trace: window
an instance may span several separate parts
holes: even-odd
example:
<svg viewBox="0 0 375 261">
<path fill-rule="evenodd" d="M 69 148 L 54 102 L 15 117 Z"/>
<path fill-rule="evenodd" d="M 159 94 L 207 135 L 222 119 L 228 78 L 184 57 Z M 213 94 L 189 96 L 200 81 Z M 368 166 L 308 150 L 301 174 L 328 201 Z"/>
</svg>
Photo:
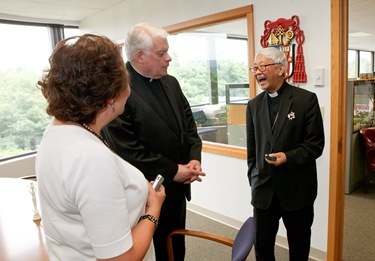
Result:
<svg viewBox="0 0 375 261">
<path fill-rule="evenodd" d="M 169 69 L 169 73 L 175 76 L 179 81 L 183 91 L 191 106 L 202 140 L 244 147 L 246 146 L 245 115 L 245 109 L 249 96 L 248 51 L 248 43 L 246 33 L 246 19 L 225 23 L 222 28 L 218 25 L 202 28 L 198 30 L 171 35 L 168 40 L 172 59 Z M 228 28 L 241 28 L 244 32 L 240 35 L 227 32 Z"/>
<path fill-rule="evenodd" d="M 170 52 L 172 62 L 168 72 L 177 77 L 186 96 L 190 103 L 198 127 L 198 131 L 203 141 L 211 141 L 203 144 L 203 151 L 244 158 L 246 143 L 246 108 L 248 99 L 255 96 L 255 78 L 249 73 L 248 64 L 254 57 L 254 46 L 252 6 L 250 5 L 178 24 L 166 27 L 167 31 L 174 35 L 169 38 Z M 224 145 L 232 145 L 230 149 Z"/>
<path fill-rule="evenodd" d="M 373 67 L 372 52 L 364 51 L 360 51 L 359 54 L 359 62 L 360 74 L 367 73 L 372 73 L 373 71 Z"/>
<path fill-rule="evenodd" d="M 0 23 L 1 40 L 0 43 L 0 149 L 0 159 L 11 156 L 36 150 L 46 126 L 50 122 L 50 117 L 45 113 L 46 103 L 45 99 L 36 85 L 42 74 L 44 69 L 48 66 L 48 58 L 51 54 L 52 48 L 51 32 L 50 27 L 40 25 L 20 23 L 19 24 L 13 23 Z M 73 29 L 75 34 L 79 32 L 78 29 Z"/>
<path fill-rule="evenodd" d="M 353 50 L 349 50 L 348 53 L 348 78 L 357 78 L 358 73 L 357 72 L 357 51 Z"/>
<path fill-rule="evenodd" d="M 247 49 L 248 61 L 253 61 L 255 52 L 254 43 L 254 30 L 253 25 L 254 17 L 252 4 L 242 7 L 206 16 L 176 24 L 165 27 L 165 28 L 170 34 L 193 33 L 207 33 L 206 29 L 211 33 L 225 33 L 229 36 L 240 36 L 237 38 L 247 39 Z M 217 154 L 244 159 L 246 159 L 246 148 L 242 145 L 238 146 L 225 144 L 218 142 L 209 142 L 204 139 L 202 151 Z M 227 120 L 228 125 L 238 125 L 242 136 L 241 143 L 243 144 L 244 140 L 246 137 L 243 130 L 246 111 L 246 105 L 242 104 L 230 104 L 226 106 L 227 113 L 230 112 L 233 116 L 226 117 L 232 120 Z M 249 97 L 256 97 L 256 81 L 254 76 L 247 69 L 247 75 L 249 79 L 248 86 Z M 241 22 L 242 19 L 242 25 L 233 27 L 236 21 Z M 229 89 L 229 93 L 233 92 L 233 89 L 240 89 L 238 88 Z M 203 136 L 202 130 L 204 131 L 203 127 L 202 126 L 200 132 Z M 230 130 L 226 134 L 227 136 L 231 135 Z M 241 137 L 239 134 L 237 137 Z"/>
<path fill-rule="evenodd" d="M 374 66 L 374 52 L 369 51 L 353 50 L 348 50 L 348 78 L 353 79 L 358 79 L 356 78 L 364 79 L 373 78 Z"/>
</svg>

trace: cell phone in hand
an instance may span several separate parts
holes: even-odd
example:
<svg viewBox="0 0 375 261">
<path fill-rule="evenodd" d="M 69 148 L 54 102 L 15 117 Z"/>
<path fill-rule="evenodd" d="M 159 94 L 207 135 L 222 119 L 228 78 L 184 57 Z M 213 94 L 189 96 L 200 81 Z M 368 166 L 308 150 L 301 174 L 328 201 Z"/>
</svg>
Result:
<svg viewBox="0 0 375 261">
<path fill-rule="evenodd" d="M 276 157 L 269 156 L 265 156 L 265 158 L 271 161 L 276 161 Z"/>
<path fill-rule="evenodd" d="M 151 186 L 156 190 L 158 190 L 162 183 L 163 183 L 164 179 L 162 175 L 158 174 L 155 180 L 154 181 L 153 185 Z"/>
</svg>

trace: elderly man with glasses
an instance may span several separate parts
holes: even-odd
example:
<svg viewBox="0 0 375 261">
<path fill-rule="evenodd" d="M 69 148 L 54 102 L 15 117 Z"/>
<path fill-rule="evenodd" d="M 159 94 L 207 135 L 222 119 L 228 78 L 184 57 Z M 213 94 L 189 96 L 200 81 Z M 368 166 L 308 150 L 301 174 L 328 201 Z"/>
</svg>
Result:
<svg viewBox="0 0 375 261">
<path fill-rule="evenodd" d="M 314 93 L 291 85 L 286 82 L 286 72 L 288 65 L 284 53 L 275 47 L 269 47 L 261 50 L 256 56 L 253 67 L 250 68 L 263 92 L 248 102 L 246 116 L 248 175 L 252 193 L 252 202 L 257 229 L 255 246 L 256 260 L 275 261 L 274 248 L 280 217 L 283 221 L 287 232 L 290 260 L 307 261 L 309 257 L 311 235 L 311 228 L 314 217 L 314 204 L 317 194 L 317 174 L 316 159 L 322 154 L 324 146 L 324 131 L 322 118 L 317 97 Z"/>
</svg>

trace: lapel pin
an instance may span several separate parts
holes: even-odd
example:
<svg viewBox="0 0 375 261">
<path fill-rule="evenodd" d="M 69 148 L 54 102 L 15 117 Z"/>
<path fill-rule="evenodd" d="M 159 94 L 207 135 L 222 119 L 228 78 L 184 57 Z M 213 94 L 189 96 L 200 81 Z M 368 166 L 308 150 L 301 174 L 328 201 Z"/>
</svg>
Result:
<svg viewBox="0 0 375 261">
<path fill-rule="evenodd" d="M 291 120 L 295 119 L 295 113 L 294 112 L 290 112 L 287 116 L 289 120 Z"/>
</svg>

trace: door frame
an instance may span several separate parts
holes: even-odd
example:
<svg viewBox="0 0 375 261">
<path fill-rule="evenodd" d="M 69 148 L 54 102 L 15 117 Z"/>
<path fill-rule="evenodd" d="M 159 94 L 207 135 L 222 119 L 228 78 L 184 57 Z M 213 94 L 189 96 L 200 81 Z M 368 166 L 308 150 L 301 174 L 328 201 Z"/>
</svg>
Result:
<svg viewBox="0 0 375 261">
<path fill-rule="evenodd" d="M 347 78 L 348 50 L 348 0 L 331 0 L 331 98 L 330 143 L 330 172 L 329 195 L 328 229 L 327 248 L 327 261 L 333 261 L 342 260 L 343 248 L 343 242 L 345 186 L 345 170 L 346 140 L 346 129 L 347 121 L 346 117 L 347 89 L 346 87 L 348 82 Z"/>
</svg>

